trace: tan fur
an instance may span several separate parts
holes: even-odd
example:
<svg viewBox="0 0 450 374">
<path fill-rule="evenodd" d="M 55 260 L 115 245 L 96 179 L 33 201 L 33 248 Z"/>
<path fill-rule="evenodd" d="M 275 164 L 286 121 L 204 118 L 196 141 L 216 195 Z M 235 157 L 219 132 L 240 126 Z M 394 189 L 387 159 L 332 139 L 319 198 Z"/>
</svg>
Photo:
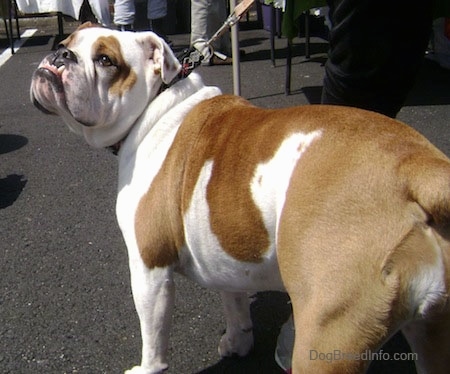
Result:
<svg viewBox="0 0 450 374">
<path fill-rule="evenodd" d="M 152 185 L 150 191 L 142 200 L 136 215 L 136 222 L 139 227 L 137 234 L 139 243 L 152 242 L 153 230 L 142 225 L 148 212 L 143 206 L 151 207 L 153 203 L 147 202 L 153 189 L 155 198 L 164 201 L 158 196 L 165 195 L 169 181 L 182 191 L 183 199 L 181 207 L 176 208 L 177 212 L 185 213 L 189 207 L 195 184 L 202 168 L 207 160 L 213 160 L 215 165 L 208 187 L 207 197 L 210 209 L 212 229 L 226 252 L 240 261 L 259 262 L 269 246 L 269 238 L 260 213 L 251 196 L 250 181 L 257 165 L 271 158 L 285 137 L 298 129 L 298 124 L 291 120 L 303 112 L 305 108 L 287 109 L 282 111 L 276 110 L 264 110 L 253 106 L 244 100 L 233 96 L 222 96 L 205 101 L 195 107 L 185 119 L 178 133 L 161 170 Z M 166 164 L 173 164 L 188 171 L 178 171 L 175 175 L 166 171 Z M 142 243 L 139 248 L 151 248 Z M 175 253 L 171 258 L 176 259 Z"/>
<path fill-rule="evenodd" d="M 176 137 L 181 141 L 176 141 L 169 151 L 160 171 L 155 178 L 149 190 L 142 198 L 135 215 L 135 229 L 137 242 L 141 256 L 146 266 L 150 268 L 167 266 L 172 264 L 178 259 L 178 251 L 184 243 L 183 225 L 180 207 L 181 203 L 181 195 L 179 191 L 183 182 L 183 170 L 185 150 L 194 143 L 195 137 L 189 134 L 180 134 Z"/>
<path fill-rule="evenodd" d="M 251 196 L 250 182 L 257 165 L 271 158 L 283 140 L 293 132 L 322 130 L 324 135 L 307 150 L 295 167 L 287 194 L 278 234 L 278 256 L 282 277 L 292 302 L 297 333 L 293 362 L 293 373 L 356 373 L 366 369 L 368 362 L 344 360 L 331 364 L 308 359 L 309 351 L 360 353 L 368 349 L 375 352 L 386 339 L 413 317 L 427 320 L 439 315 L 437 324 L 421 329 L 421 337 L 434 338 L 447 350 L 450 344 L 438 328 L 450 333 L 447 305 L 450 285 L 449 268 L 450 161 L 417 132 L 399 122 L 374 113 L 341 107 L 311 106 L 274 110 L 256 108 L 238 97 L 221 96 L 203 102 L 192 110 L 183 123 L 164 163 L 149 191 L 141 200 L 136 216 L 136 234 L 143 259 L 148 267 L 165 266 L 175 262 L 178 251 L 184 243 L 182 217 L 189 207 L 196 182 L 205 161 L 212 160 L 214 166 L 207 190 L 211 227 L 225 251 L 239 261 L 259 262 L 267 249 L 269 240 L 261 215 Z M 441 260 L 440 253 L 444 256 L 446 290 L 422 310 L 411 301 L 411 288 L 418 273 Z M 449 355 L 440 349 L 445 357 L 439 357 L 439 367 L 427 359 L 424 367 L 438 370 L 449 366 Z M 416 335 L 410 334 L 418 351 L 433 355 Z M 152 216 L 160 217 L 157 223 Z"/>
<path fill-rule="evenodd" d="M 344 114 L 348 125 L 337 122 L 335 128 L 327 126 L 328 136 L 321 139 L 319 147 L 311 148 L 299 162 L 292 178 L 279 231 L 278 256 L 282 275 L 293 303 L 296 329 L 301 332 L 296 340 L 294 358 L 294 372 L 348 373 L 361 372 L 368 363 L 363 361 L 341 361 L 332 366 L 323 361 L 311 361 L 308 357 L 311 348 L 320 352 L 361 352 L 366 349 L 376 350 L 409 316 L 407 301 L 409 282 L 422 267 L 431 264 L 436 257 L 434 246 L 423 233 L 433 215 L 441 216 L 439 209 L 426 211 L 410 196 L 422 188 L 419 201 L 435 195 L 436 187 L 430 186 L 433 182 L 450 179 L 449 161 L 421 136 L 411 129 L 393 120 L 366 112 L 348 112 Z M 448 185 L 442 192 L 441 205 L 448 206 L 450 196 Z M 418 169 L 425 169 L 424 173 L 418 173 Z M 424 185 L 432 188 L 424 190 Z"/>
</svg>

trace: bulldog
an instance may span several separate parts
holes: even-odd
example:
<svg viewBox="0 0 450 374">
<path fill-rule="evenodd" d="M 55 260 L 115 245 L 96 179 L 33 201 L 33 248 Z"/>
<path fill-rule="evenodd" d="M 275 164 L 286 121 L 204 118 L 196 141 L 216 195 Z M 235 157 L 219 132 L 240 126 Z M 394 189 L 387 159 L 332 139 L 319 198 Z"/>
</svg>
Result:
<svg viewBox="0 0 450 374">
<path fill-rule="evenodd" d="M 242 98 L 222 94 L 218 88 L 205 86 L 196 73 L 174 83 L 182 67 L 164 41 L 153 33 L 120 32 L 97 27 L 83 28 L 70 35 L 55 52 L 42 60 L 31 81 L 31 99 L 43 112 L 60 115 L 66 124 L 94 147 L 120 146 L 117 218 L 128 249 L 132 291 L 141 326 L 142 362 L 126 373 L 160 373 L 169 367 L 166 358 L 172 309 L 174 305 L 174 272 L 179 272 L 203 286 L 219 291 L 223 300 L 227 329 L 219 343 L 219 355 L 246 355 L 254 345 L 247 293 L 264 290 L 285 290 L 291 297 L 296 334 L 292 358 L 292 373 L 357 373 L 365 371 L 369 362 L 362 353 L 376 350 L 397 331 L 402 329 L 417 357 L 416 366 L 420 373 L 447 373 L 450 366 L 450 313 L 449 309 L 450 265 L 450 160 L 413 128 L 379 114 L 352 108 L 315 105 L 273 110 L 256 107 Z M 340 351 L 342 360 L 312 359 L 311 352 L 319 356 Z"/>
</svg>

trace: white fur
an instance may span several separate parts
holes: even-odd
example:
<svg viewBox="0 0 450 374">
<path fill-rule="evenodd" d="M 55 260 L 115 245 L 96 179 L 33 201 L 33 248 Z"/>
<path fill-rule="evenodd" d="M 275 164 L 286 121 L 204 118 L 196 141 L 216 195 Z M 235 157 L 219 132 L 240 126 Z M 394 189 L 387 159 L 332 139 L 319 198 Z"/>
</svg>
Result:
<svg viewBox="0 0 450 374">
<path fill-rule="evenodd" d="M 153 179 L 159 171 L 181 123 L 183 119 L 193 106 L 206 99 L 220 94 L 220 90 L 214 87 L 205 87 L 199 76 L 193 74 L 157 97 L 138 120 L 123 145 L 119 155 L 119 189 L 116 208 L 117 218 L 128 249 L 133 294 L 141 325 L 141 331 L 143 343 L 141 365 L 134 368 L 130 373 L 140 373 L 151 374 L 161 372 L 167 365 L 165 357 L 166 353 L 169 327 L 173 305 L 173 289 L 172 268 L 161 269 L 157 268 L 150 270 L 145 266 L 139 253 L 135 235 L 134 216 L 140 200 L 149 189 Z"/>
<path fill-rule="evenodd" d="M 442 250 L 433 234 L 431 229 L 427 227 L 426 232 L 428 239 L 432 242 L 436 255 L 434 263 L 428 266 L 421 267 L 409 285 L 409 310 L 413 312 L 413 317 L 424 317 L 434 308 L 442 306 L 443 301 L 447 299 L 447 294 L 445 282 L 445 268 Z"/>
<path fill-rule="evenodd" d="M 259 165 L 255 171 L 251 184 L 251 189 L 254 201 L 261 210 L 265 224 L 271 238 L 271 242 L 274 244 L 280 216 L 284 205 L 286 194 L 294 167 L 302 155 L 315 140 L 321 136 L 321 131 L 317 130 L 307 134 L 301 133 L 295 133 L 291 135 L 283 141 L 273 158 L 267 162 Z"/>
</svg>

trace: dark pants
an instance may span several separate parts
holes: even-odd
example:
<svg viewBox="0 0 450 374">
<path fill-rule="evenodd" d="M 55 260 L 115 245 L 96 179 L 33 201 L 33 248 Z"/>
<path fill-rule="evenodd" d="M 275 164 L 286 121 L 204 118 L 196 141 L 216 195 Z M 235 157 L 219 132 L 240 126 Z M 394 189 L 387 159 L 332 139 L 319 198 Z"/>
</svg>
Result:
<svg viewBox="0 0 450 374">
<path fill-rule="evenodd" d="M 330 8 L 330 18 L 333 26 L 330 35 L 330 43 L 329 58 L 325 66 L 325 73 L 322 103 L 354 106 L 379 112 L 395 118 L 413 84 L 424 57 L 424 53 L 429 39 L 432 21 L 432 0 L 328 0 Z"/>
</svg>

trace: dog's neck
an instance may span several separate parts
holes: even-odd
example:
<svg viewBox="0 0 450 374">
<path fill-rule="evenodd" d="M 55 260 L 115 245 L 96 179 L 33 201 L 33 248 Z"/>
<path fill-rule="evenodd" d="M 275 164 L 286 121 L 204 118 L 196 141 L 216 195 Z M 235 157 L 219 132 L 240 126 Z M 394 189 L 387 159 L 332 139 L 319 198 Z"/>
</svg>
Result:
<svg viewBox="0 0 450 374">
<path fill-rule="evenodd" d="M 132 127 L 126 138 L 121 142 L 120 151 L 120 156 L 126 158 L 137 149 L 147 135 L 153 131 L 158 131 L 158 137 L 163 133 L 169 134 L 178 128 L 189 111 L 198 103 L 206 99 L 221 94 L 220 90 L 215 87 L 206 87 L 198 74 L 194 73 L 165 90 L 154 98 Z M 171 110 L 178 106 L 177 110 L 173 111 Z"/>
<path fill-rule="evenodd" d="M 204 87 L 204 85 L 200 77 L 196 74 L 192 74 L 192 76 L 184 77 L 182 81 L 178 80 L 172 84 L 168 85 L 163 83 L 159 89 L 155 97 L 152 98 L 143 114 L 138 118 L 125 137 L 111 146 L 107 147 L 114 155 L 118 155 L 129 133 L 131 133 L 136 128 L 140 129 L 143 127 L 142 131 L 139 131 L 140 137 L 145 136 L 155 124 L 160 120 L 162 116 L 180 102 L 197 91 Z M 138 144 L 140 143 L 140 139 L 138 139 Z"/>
</svg>

